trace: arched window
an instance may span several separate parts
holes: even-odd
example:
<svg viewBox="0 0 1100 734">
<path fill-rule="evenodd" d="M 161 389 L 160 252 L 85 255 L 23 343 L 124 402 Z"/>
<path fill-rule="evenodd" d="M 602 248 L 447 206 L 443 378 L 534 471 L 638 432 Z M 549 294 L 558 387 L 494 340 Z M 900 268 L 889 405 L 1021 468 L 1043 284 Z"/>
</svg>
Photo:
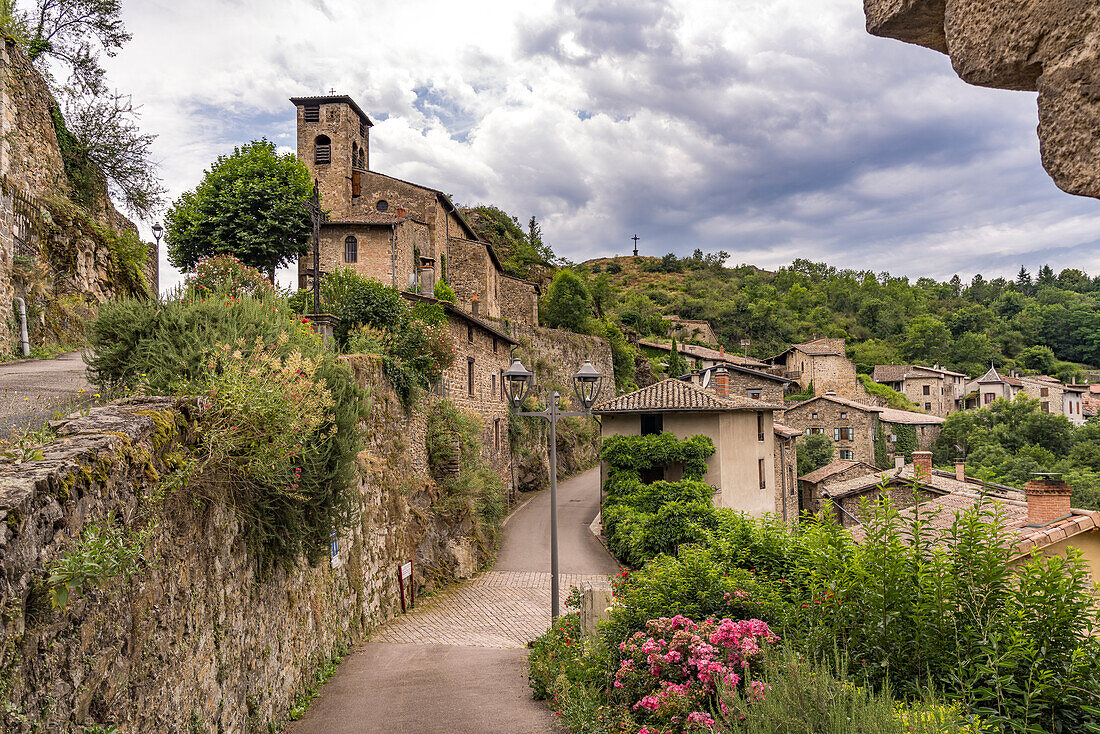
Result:
<svg viewBox="0 0 1100 734">
<path fill-rule="evenodd" d="M 345 262 L 349 263 L 353 263 L 357 262 L 357 241 L 356 237 L 352 235 L 348 235 L 345 239 Z"/>
<path fill-rule="evenodd" d="M 315 139 L 314 158 L 315 164 L 329 164 L 331 161 L 331 141 L 329 137 L 324 135 L 320 135 Z"/>
</svg>

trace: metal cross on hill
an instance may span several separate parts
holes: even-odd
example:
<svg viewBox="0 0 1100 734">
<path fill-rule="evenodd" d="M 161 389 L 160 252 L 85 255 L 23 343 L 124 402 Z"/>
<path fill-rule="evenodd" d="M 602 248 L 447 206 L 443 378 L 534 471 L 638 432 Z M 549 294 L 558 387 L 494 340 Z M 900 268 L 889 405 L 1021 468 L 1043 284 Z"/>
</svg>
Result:
<svg viewBox="0 0 1100 734">
<path fill-rule="evenodd" d="M 637 242 L 641 239 L 636 234 L 631 238 L 634 242 L 634 247 L 633 254 L 636 258 L 638 254 Z"/>
</svg>

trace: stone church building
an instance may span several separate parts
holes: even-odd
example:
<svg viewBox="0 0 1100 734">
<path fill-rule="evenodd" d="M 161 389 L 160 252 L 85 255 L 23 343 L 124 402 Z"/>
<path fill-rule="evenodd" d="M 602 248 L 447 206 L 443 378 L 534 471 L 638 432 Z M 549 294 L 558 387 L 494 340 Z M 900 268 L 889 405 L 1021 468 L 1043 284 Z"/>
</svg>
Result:
<svg viewBox="0 0 1100 734">
<path fill-rule="evenodd" d="M 446 194 L 438 190 L 369 170 L 369 138 L 372 122 L 351 97 L 343 95 L 291 98 L 297 110 L 297 152 L 319 185 L 321 205 L 330 216 L 320 229 L 320 274 L 344 267 L 402 290 L 430 296 L 445 267 L 445 279 L 456 295 L 456 305 L 469 313 L 537 326 L 537 286 L 504 273 L 492 245 L 482 242 Z M 312 287 L 313 253 L 299 259 L 299 287 Z"/>
</svg>

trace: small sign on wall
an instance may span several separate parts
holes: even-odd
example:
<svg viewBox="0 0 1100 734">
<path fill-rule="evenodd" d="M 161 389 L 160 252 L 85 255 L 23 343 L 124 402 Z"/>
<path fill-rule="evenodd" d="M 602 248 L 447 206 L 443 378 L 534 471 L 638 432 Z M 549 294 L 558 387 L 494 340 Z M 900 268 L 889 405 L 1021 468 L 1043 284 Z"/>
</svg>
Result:
<svg viewBox="0 0 1100 734">
<path fill-rule="evenodd" d="M 336 532 L 334 531 L 331 536 L 331 567 L 336 568 L 340 566 L 342 562 L 339 553 L 339 544 Z"/>
<path fill-rule="evenodd" d="M 402 613 L 406 612 L 407 608 L 411 608 L 415 602 L 415 586 L 412 578 L 413 574 L 412 562 L 410 561 L 403 564 L 399 567 L 399 587 L 401 607 Z M 406 604 L 406 596 L 409 600 Z"/>
</svg>

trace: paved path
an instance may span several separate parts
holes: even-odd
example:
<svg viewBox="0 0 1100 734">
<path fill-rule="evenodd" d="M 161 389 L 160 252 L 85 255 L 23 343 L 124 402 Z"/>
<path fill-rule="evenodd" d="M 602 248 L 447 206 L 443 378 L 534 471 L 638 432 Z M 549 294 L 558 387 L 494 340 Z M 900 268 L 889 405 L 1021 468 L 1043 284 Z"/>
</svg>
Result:
<svg viewBox="0 0 1100 734">
<path fill-rule="evenodd" d="M 287 734 L 550 734 L 561 731 L 545 703 L 532 700 L 526 673 L 526 643 L 548 629 L 550 602 L 548 492 L 542 492 L 508 519 L 501 550 L 494 568 L 426 600 L 415 609 L 385 625 L 347 659 L 302 720 L 291 726 Z M 619 567 L 587 529 L 599 508 L 599 472 L 595 469 L 559 485 L 559 529 L 563 600 L 570 585 L 616 573 Z"/>
<path fill-rule="evenodd" d="M 19 434 L 28 428 L 38 429 L 58 411 L 68 414 L 93 401 L 94 388 L 87 380 L 81 352 L 72 352 L 51 360 L 22 360 L 10 363 L 0 363 L 0 440 Z"/>
</svg>

